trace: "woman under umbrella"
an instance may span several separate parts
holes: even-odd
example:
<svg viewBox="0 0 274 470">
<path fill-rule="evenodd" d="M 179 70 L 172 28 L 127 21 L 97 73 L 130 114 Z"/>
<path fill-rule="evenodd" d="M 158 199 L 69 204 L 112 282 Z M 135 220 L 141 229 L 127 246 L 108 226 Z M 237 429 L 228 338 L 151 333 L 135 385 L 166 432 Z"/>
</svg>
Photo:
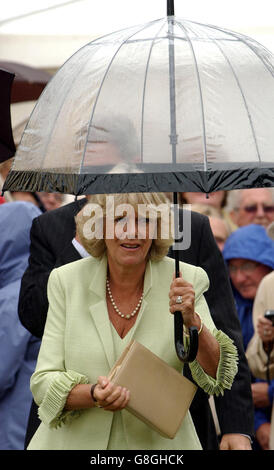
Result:
<svg viewBox="0 0 274 470">
<path fill-rule="evenodd" d="M 77 217 L 78 236 L 84 247 L 92 256 L 56 269 L 51 273 L 48 286 L 49 310 L 36 370 L 31 379 L 31 389 L 39 408 L 39 415 L 42 422 L 27 449 L 202 449 L 189 413 L 185 418 L 175 438 L 170 440 L 163 437 L 125 409 L 130 399 L 130 391 L 112 384 L 107 377 L 109 370 L 133 337 L 181 373 L 182 364 L 178 358 L 172 341 L 174 325 L 172 313 L 179 309 L 182 313 L 186 330 L 192 325 L 199 329 L 199 347 L 197 357 L 190 365 L 194 380 L 208 393 L 218 395 L 231 386 L 237 370 L 237 351 L 231 340 L 223 333 L 215 329 L 203 293 L 208 287 L 208 277 L 201 268 L 181 263 L 181 278 L 174 279 L 174 261 L 165 256 L 172 241 L 169 229 L 167 234 L 166 226 L 170 226 L 171 214 L 164 195 L 152 193 L 89 196 L 89 203 Z M 158 208 L 168 208 L 167 219 Z"/>
</svg>

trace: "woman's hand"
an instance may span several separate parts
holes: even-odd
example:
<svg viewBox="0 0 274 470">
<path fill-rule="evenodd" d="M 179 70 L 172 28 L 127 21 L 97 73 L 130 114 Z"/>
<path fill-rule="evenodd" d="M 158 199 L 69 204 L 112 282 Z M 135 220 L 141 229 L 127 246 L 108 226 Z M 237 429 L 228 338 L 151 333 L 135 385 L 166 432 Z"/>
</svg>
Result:
<svg viewBox="0 0 274 470">
<path fill-rule="evenodd" d="M 262 316 L 258 317 L 257 330 L 258 334 L 263 342 L 270 342 L 274 340 L 274 327 L 272 326 L 272 322 L 268 319 Z"/>
<path fill-rule="evenodd" d="M 104 376 L 99 376 L 96 387 L 94 389 L 93 395 L 97 402 L 97 404 L 105 410 L 112 411 L 116 411 L 124 409 L 128 403 L 130 398 L 130 392 L 126 388 L 119 386 L 113 384 L 108 378 Z"/>
<path fill-rule="evenodd" d="M 193 286 L 182 278 L 181 272 L 179 278 L 174 278 L 171 284 L 169 294 L 169 300 L 170 311 L 173 315 L 175 311 L 180 311 L 183 317 L 183 321 L 186 328 L 193 326 L 197 327 L 199 333 L 199 344 L 196 359 L 207 374 L 216 379 L 216 374 L 220 356 L 220 350 L 218 342 L 210 332 L 201 322 L 199 315 L 194 311 L 195 305 L 195 292 Z M 178 304 L 178 296 L 181 296 L 181 302 Z"/>
<path fill-rule="evenodd" d="M 170 311 L 173 315 L 176 311 L 180 311 L 182 314 L 185 326 L 188 328 L 191 326 L 196 326 L 200 328 L 201 324 L 200 320 L 197 314 L 196 315 L 194 310 L 195 302 L 195 292 L 193 286 L 182 278 L 181 272 L 179 278 L 174 278 L 171 284 L 169 294 L 170 302 L 169 300 Z M 177 303 L 178 297 L 181 296 L 182 303 Z"/>
</svg>

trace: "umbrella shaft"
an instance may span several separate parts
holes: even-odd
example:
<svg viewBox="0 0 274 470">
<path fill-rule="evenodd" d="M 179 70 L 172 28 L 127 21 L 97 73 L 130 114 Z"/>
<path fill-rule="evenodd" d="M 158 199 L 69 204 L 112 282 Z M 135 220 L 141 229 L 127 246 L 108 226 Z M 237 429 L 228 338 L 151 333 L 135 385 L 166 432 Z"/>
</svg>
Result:
<svg viewBox="0 0 274 470">
<path fill-rule="evenodd" d="M 172 147 L 172 160 L 173 164 L 176 164 L 176 148 L 177 142 L 176 119 L 176 102 L 175 79 L 175 65 L 174 46 L 174 42 L 172 37 L 173 35 L 173 21 L 169 19 L 168 23 L 169 33 L 171 37 L 169 39 L 169 77 L 170 99 L 170 143 Z"/>
<path fill-rule="evenodd" d="M 175 239 L 178 235 L 178 233 L 179 227 L 178 229 L 179 221 L 178 202 L 178 193 L 176 192 L 173 193 L 174 214 L 174 229 Z M 180 275 L 179 262 L 179 250 L 174 250 L 175 258 L 175 276 L 177 279 Z"/>
</svg>

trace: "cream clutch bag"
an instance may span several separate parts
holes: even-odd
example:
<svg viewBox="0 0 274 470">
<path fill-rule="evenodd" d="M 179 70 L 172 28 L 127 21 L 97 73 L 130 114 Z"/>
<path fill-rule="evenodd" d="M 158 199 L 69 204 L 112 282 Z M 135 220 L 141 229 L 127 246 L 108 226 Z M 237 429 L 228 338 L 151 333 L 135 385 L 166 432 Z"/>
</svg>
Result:
<svg viewBox="0 0 274 470">
<path fill-rule="evenodd" d="M 144 422 L 163 436 L 170 439 L 174 438 L 196 393 L 197 388 L 194 384 L 141 344 L 133 339 L 125 349 L 119 359 L 115 363 L 108 376 L 111 381 L 115 384 L 123 386 L 130 390 L 130 400 L 126 408 L 131 413 Z"/>
</svg>

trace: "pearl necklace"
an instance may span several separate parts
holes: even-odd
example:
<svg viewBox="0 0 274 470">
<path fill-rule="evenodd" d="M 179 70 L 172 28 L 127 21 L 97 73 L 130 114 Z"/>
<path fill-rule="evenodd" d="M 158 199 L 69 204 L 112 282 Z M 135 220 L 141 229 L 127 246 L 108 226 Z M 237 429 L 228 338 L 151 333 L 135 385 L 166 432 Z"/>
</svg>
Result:
<svg viewBox="0 0 274 470">
<path fill-rule="evenodd" d="M 121 312 L 115 303 L 110 288 L 109 280 L 107 278 L 106 283 L 106 285 L 107 291 L 109 295 L 111 303 L 113 307 L 117 314 L 123 318 L 128 319 L 132 318 L 137 312 L 139 309 L 141 305 L 143 298 L 143 292 L 138 303 L 136 307 L 131 313 L 126 315 Z"/>
</svg>

